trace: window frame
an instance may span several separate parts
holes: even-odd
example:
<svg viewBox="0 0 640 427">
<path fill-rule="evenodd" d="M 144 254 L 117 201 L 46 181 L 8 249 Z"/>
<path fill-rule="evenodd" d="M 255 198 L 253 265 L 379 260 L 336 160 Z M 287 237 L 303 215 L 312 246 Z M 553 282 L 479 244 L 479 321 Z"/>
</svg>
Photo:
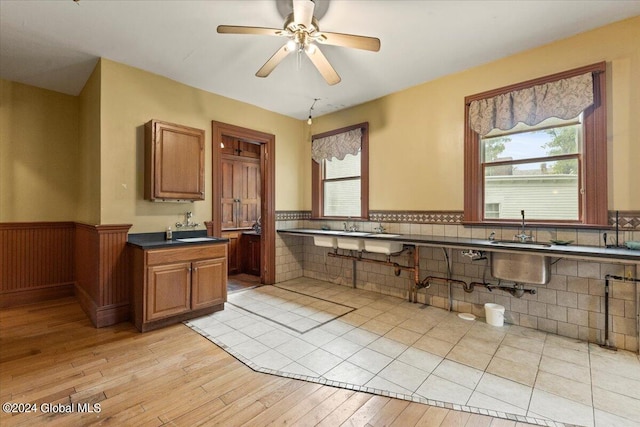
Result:
<svg viewBox="0 0 640 427">
<path fill-rule="evenodd" d="M 361 215 L 358 217 L 349 217 L 353 219 L 369 220 L 369 126 L 368 122 L 361 123 L 329 131 L 320 134 L 312 135 L 311 140 L 323 138 L 343 133 L 360 128 L 362 133 L 361 140 L 361 172 L 360 178 L 361 194 Z M 311 216 L 315 219 L 325 219 L 338 220 L 345 219 L 348 217 L 328 216 L 324 216 L 324 181 L 322 175 L 323 171 L 322 165 L 311 159 L 312 181 L 312 211 Z"/>
<path fill-rule="evenodd" d="M 515 84 L 465 97 L 464 138 L 464 224 L 505 225 L 516 223 L 520 220 L 504 219 L 484 219 L 484 181 L 479 134 L 472 130 L 469 123 L 469 109 L 471 102 L 576 76 L 589 72 L 593 73 L 594 91 L 594 103 L 584 111 L 582 165 L 583 169 L 580 178 L 580 186 L 579 217 L 577 221 L 569 220 L 532 220 L 527 222 L 543 225 L 565 226 L 608 226 L 607 151 L 606 110 L 606 62 L 601 62 Z"/>
</svg>

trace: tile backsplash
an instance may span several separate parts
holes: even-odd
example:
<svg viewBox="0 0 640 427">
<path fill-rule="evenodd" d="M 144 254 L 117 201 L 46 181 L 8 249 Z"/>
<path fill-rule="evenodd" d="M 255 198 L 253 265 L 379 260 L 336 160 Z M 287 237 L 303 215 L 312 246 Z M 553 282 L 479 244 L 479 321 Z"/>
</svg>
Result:
<svg viewBox="0 0 640 427">
<path fill-rule="evenodd" d="M 458 312 L 469 312 L 484 318 L 484 304 L 489 302 L 504 305 L 506 323 L 529 327 L 568 337 L 599 343 L 604 341 L 605 308 L 604 303 L 605 278 L 607 274 L 625 277 L 638 277 L 640 266 L 582 259 L 553 258 L 551 281 L 545 285 L 524 285 L 528 289 L 535 289 L 535 294 L 526 293 L 519 299 L 504 291 L 476 286 L 472 293 L 465 292 L 459 284 L 446 285 L 434 282 L 426 289 L 418 290 L 418 302 Z M 353 281 L 352 261 L 327 256 L 329 249 L 314 246 L 312 238 L 278 234 L 276 240 L 276 281 L 280 282 L 303 276 L 351 286 Z M 454 212 L 378 212 L 371 214 L 372 221 L 357 221 L 359 231 L 370 231 L 382 224 L 388 233 L 429 235 L 486 239 L 492 231 L 496 233 L 496 239 L 510 239 L 519 232 L 517 227 L 464 226 L 460 224 L 461 214 Z M 610 280 L 609 309 L 609 342 L 616 347 L 638 352 L 638 283 Z M 457 250 L 428 247 L 420 247 L 420 279 L 430 276 L 445 277 L 450 268 L 451 278 L 469 283 L 478 282 L 497 284 L 497 280 L 491 277 L 488 260 L 473 260 Z M 413 273 L 403 272 L 396 276 L 393 267 L 372 263 L 356 262 L 356 287 L 408 299 L 408 289 L 413 280 Z M 538 241 L 547 241 L 551 239 L 574 240 L 578 245 L 603 246 L 602 234 L 615 235 L 611 229 L 582 229 L 534 227 L 527 225 Z M 311 220 L 309 212 L 279 212 L 276 216 L 276 229 L 328 227 L 332 229 L 342 229 L 343 221 L 329 221 Z M 638 212 L 619 213 L 620 223 L 619 241 L 640 240 L 640 222 Z M 405 252 L 390 259 L 401 265 L 411 265 L 414 259 L 409 247 Z M 365 258 L 387 260 L 383 255 L 366 253 Z M 610 217 L 615 221 L 615 212 Z"/>
</svg>

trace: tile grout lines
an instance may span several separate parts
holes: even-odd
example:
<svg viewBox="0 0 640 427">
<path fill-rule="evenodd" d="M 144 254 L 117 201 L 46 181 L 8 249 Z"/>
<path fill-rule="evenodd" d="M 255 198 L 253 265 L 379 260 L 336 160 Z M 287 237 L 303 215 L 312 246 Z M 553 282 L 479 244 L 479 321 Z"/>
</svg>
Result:
<svg viewBox="0 0 640 427">
<path fill-rule="evenodd" d="M 325 385 L 359 391 L 411 401 L 428 404 L 449 409 L 459 410 L 464 412 L 477 413 L 515 421 L 527 422 L 544 426 L 566 426 L 564 424 L 545 419 L 540 419 L 481 408 L 430 399 L 413 392 L 409 395 L 338 381 L 328 379 L 323 376 L 315 377 L 281 371 L 276 369 L 264 368 L 255 364 L 251 359 L 236 352 L 231 348 L 188 321 L 184 323 L 223 349 L 254 371 L 262 373 L 313 382 Z M 243 308 L 237 307 L 243 310 L 274 323 L 304 335 L 307 332 L 299 332 L 267 317 L 261 316 Z M 343 305 L 332 301 L 319 298 L 312 294 L 290 291 L 306 296 L 336 304 Z M 427 378 L 434 374 L 435 369 L 446 359 L 446 354 L 435 368 L 430 372 Z M 486 372 L 485 370 L 475 386 L 474 391 Z M 458 344 L 471 328 L 457 341 Z M 501 344 L 504 340 L 506 334 L 500 339 Z M 430 328 L 427 332 L 435 328 L 438 324 Z M 492 356 L 497 352 L 498 345 Z M 335 319 L 324 322 L 329 323 Z"/>
</svg>

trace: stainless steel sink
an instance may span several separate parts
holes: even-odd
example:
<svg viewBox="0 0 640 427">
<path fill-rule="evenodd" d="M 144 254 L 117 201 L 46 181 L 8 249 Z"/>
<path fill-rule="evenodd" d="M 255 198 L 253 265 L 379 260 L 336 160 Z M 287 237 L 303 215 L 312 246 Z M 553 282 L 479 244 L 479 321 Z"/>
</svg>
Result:
<svg viewBox="0 0 640 427">
<path fill-rule="evenodd" d="M 530 248 L 547 248 L 552 246 L 548 243 L 528 242 L 530 241 L 521 242 L 510 240 L 495 240 L 490 242 L 496 245 L 509 247 Z"/>
<path fill-rule="evenodd" d="M 491 274 L 494 278 L 518 283 L 539 284 L 547 284 L 551 278 L 550 268 L 551 264 L 550 257 L 544 255 L 536 254 L 505 252 L 490 252 L 491 266 Z M 526 245 L 525 242 L 520 245 Z"/>
</svg>

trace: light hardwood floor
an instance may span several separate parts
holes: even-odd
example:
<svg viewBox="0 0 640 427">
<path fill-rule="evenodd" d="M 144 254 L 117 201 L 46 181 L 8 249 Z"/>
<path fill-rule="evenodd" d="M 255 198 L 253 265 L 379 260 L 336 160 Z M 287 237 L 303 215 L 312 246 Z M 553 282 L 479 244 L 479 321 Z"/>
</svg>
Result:
<svg viewBox="0 0 640 427">
<path fill-rule="evenodd" d="M 59 300 L 0 310 L 0 401 L 5 402 L 36 404 L 37 412 L 12 415 L 4 412 L 0 416 L 1 426 L 28 425 L 65 426 L 99 424 L 142 426 L 174 425 L 179 426 L 212 425 L 237 426 L 295 425 L 300 426 L 490 426 L 494 427 L 523 426 L 527 424 L 457 411 L 254 372 L 218 347 L 182 324 L 143 334 L 138 333 L 129 322 L 101 329 L 94 328 L 73 297 Z M 71 414 L 45 413 L 43 404 L 75 405 Z M 77 413 L 77 403 L 99 404 L 101 412 Z"/>
</svg>

